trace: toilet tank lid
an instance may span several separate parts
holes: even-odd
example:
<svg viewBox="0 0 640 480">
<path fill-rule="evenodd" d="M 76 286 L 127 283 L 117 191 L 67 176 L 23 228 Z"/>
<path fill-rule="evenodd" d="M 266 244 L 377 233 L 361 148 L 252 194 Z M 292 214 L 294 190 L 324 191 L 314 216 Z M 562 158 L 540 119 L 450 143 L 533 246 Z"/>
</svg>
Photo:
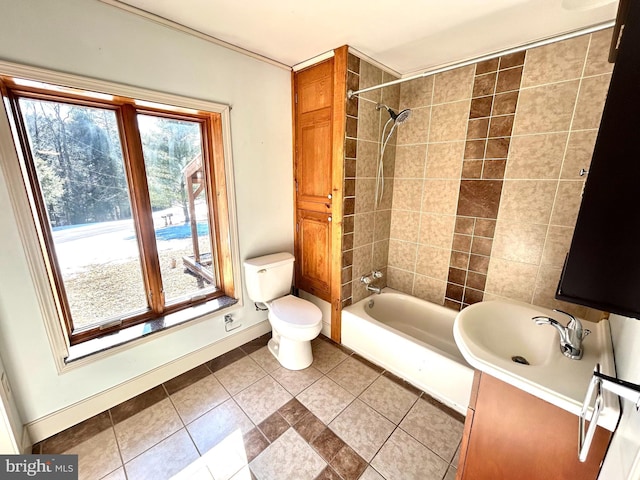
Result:
<svg viewBox="0 0 640 480">
<path fill-rule="evenodd" d="M 255 269 L 261 269 L 269 267 L 273 267 L 284 264 L 291 263 L 294 261 L 294 256 L 287 252 L 283 252 L 279 253 L 276 253 L 245 260 L 244 265 L 246 268 Z"/>
</svg>

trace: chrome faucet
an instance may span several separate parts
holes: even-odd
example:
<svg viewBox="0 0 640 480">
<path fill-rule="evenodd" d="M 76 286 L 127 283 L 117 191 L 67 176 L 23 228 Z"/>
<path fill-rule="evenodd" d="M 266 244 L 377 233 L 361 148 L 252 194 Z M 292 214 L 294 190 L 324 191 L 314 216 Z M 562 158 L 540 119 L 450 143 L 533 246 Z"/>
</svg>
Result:
<svg viewBox="0 0 640 480">
<path fill-rule="evenodd" d="M 560 336 L 560 348 L 563 354 L 569 358 L 579 360 L 583 354 L 582 342 L 586 336 L 590 333 L 590 330 L 584 329 L 580 321 L 572 315 L 566 312 L 554 308 L 554 311 L 565 315 L 570 318 L 569 323 L 565 327 L 553 318 L 542 316 L 533 317 L 532 320 L 538 325 L 550 325 L 556 329 Z"/>
<path fill-rule="evenodd" d="M 383 288 L 372 284 L 372 282 L 376 279 L 382 278 L 383 275 L 381 271 L 374 270 L 370 274 L 361 276 L 360 282 L 366 285 L 366 290 L 378 294 L 380 294 Z"/>
</svg>

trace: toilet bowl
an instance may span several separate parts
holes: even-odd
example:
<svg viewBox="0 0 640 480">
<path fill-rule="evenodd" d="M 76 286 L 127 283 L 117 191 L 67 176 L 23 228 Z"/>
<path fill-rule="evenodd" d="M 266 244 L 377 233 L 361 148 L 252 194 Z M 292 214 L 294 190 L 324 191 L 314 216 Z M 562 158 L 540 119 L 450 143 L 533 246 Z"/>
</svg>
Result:
<svg viewBox="0 0 640 480">
<path fill-rule="evenodd" d="M 267 304 L 269 310 L 268 319 L 272 327 L 272 339 L 267 343 L 270 351 L 282 366 L 290 370 L 299 370 L 309 367 L 313 361 L 311 342 L 320 333 L 322 326 L 322 315 L 320 309 L 309 301 L 290 295 L 288 295 L 277 299 Z"/>
<path fill-rule="evenodd" d="M 272 327 L 272 338 L 268 343 L 268 349 L 284 368 L 291 370 L 300 370 L 309 367 L 313 360 L 311 345 L 311 341 L 318 336 L 322 327 L 322 314 L 320 309 L 313 303 L 290 294 L 293 271 L 294 256 L 286 252 L 273 254 L 246 260 L 244 264 L 247 290 L 251 299 L 257 303 L 262 303 L 268 307 L 268 319 Z"/>
</svg>

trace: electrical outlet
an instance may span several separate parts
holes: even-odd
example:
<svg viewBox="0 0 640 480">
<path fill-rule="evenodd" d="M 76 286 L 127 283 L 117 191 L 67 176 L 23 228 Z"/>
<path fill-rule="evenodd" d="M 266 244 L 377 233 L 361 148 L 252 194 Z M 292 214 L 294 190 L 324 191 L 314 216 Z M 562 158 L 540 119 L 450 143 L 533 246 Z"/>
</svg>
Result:
<svg viewBox="0 0 640 480">
<path fill-rule="evenodd" d="M 11 394 L 11 388 L 7 377 L 5 372 L 2 372 L 2 374 L 0 378 L 0 381 L 4 390 L 7 395 L 7 396 Z"/>
</svg>

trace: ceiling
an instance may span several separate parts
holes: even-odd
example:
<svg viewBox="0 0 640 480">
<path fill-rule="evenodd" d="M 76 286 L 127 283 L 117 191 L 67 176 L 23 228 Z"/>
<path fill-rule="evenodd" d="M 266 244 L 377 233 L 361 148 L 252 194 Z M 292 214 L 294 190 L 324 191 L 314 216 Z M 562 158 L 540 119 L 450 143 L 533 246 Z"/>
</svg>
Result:
<svg viewBox="0 0 640 480">
<path fill-rule="evenodd" d="M 617 0 L 404 0 L 400 2 L 383 0 L 119 0 L 124 3 L 290 66 L 300 63 L 334 48 L 346 44 L 402 75 L 406 75 L 504 50 L 615 19 Z"/>
</svg>

